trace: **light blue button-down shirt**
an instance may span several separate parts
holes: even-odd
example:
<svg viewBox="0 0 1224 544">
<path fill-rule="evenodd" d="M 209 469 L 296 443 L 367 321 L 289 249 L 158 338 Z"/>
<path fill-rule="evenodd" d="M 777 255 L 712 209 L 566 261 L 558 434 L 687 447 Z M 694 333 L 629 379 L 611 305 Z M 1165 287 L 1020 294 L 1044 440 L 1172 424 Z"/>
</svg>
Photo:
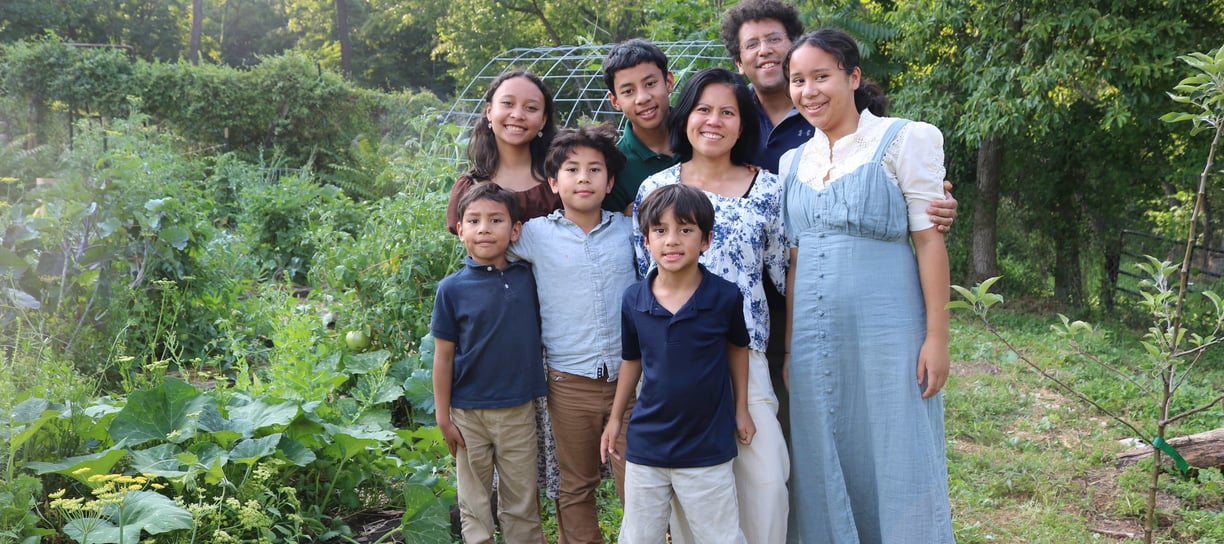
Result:
<svg viewBox="0 0 1224 544">
<path fill-rule="evenodd" d="M 602 220 L 589 234 L 585 232 L 558 210 L 547 216 L 533 219 L 524 224 L 519 240 L 510 246 L 511 255 L 532 263 L 540 302 L 542 341 L 548 368 L 594 379 L 617 380 L 621 359 L 621 300 L 624 290 L 637 280 L 632 235 L 631 219 L 619 213 L 603 211 Z"/>
</svg>

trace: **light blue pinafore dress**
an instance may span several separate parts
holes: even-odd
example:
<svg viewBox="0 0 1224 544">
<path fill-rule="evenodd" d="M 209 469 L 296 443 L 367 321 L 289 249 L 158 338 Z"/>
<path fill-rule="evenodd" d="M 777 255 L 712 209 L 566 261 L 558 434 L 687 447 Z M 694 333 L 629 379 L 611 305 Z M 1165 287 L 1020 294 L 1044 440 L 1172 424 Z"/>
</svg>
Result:
<svg viewBox="0 0 1224 544">
<path fill-rule="evenodd" d="M 804 544 L 836 543 L 933 544 L 954 542 L 948 496 L 942 396 L 923 400 L 916 374 L 918 355 L 925 336 L 925 312 L 915 255 L 909 242 L 906 204 L 900 188 L 890 178 L 882 162 L 886 150 L 907 120 L 897 120 L 889 128 L 870 162 L 817 191 L 796 179 L 801 146 L 785 182 L 786 233 L 799 247 L 795 276 L 793 326 L 789 376 L 794 530 Z"/>
</svg>

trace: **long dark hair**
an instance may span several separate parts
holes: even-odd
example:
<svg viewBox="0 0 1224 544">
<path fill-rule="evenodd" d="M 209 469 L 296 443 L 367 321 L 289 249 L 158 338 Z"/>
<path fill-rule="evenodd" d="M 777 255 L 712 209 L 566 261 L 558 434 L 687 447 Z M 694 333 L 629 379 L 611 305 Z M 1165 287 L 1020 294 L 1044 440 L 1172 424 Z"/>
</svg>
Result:
<svg viewBox="0 0 1224 544">
<path fill-rule="evenodd" d="M 544 165 L 546 153 L 557 130 L 555 119 L 555 109 L 552 94 L 544 83 L 538 76 L 523 70 L 515 70 L 502 73 L 492 81 L 483 98 L 484 106 L 488 106 L 497 90 L 505 81 L 519 77 L 526 78 L 538 87 L 544 98 L 544 124 L 541 135 L 530 142 L 530 149 L 533 175 L 543 182 L 547 178 Z M 475 117 L 470 133 L 470 141 L 466 149 L 471 167 L 467 174 L 475 180 L 481 181 L 490 179 L 497 170 L 499 163 L 499 154 L 495 136 L 481 109 L 481 115 Z"/>
<path fill-rule="evenodd" d="M 692 145 L 686 133 L 688 117 L 695 108 L 703 90 L 711 84 L 724 84 L 730 86 L 735 96 L 740 115 L 741 131 L 730 155 L 731 163 L 737 165 L 749 165 L 758 151 L 760 139 L 760 126 L 759 115 L 750 91 L 735 74 L 724 68 L 714 67 L 700 70 L 686 82 L 675 105 L 670 110 L 667 123 L 669 132 L 669 142 L 673 152 L 687 160 L 692 157 Z"/>
<path fill-rule="evenodd" d="M 793 53 L 802 46 L 816 47 L 832 55 L 837 61 L 840 68 L 848 75 L 853 74 L 855 68 L 861 68 L 860 52 L 854 39 L 844 31 L 832 28 L 822 28 L 804 34 L 794 41 L 785 58 L 783 68 L 788 81 L 790 77 L 790 63 Z M 856 108 L 859 113 L 866 110 L 879 117 L 885 116 L 888 108 L 888 101 L 881 87 L 874 82 L 860 76 L 860 84 L 854 94 Z"/>
</svg>

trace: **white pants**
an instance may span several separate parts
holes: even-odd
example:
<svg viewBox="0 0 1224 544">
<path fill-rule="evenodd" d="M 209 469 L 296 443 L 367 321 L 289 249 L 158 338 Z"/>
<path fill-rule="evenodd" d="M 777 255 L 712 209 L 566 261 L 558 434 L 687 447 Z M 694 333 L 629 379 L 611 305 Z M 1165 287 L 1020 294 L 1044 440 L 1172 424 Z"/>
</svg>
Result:
<svg viewBox="0 0 1224 544">
<path fill-rule="evenodd" d="M 708 467 L 688 468 L 658 468 L 626 462 L 624 516 L 619 540 L 620 544 L 663 544 L 667 542 L 667 530 L 673 502 L 680 506 L 679 515 L 690 524 L 693 539 L 702 544 L 744 544 L 744 537 L 738 526 L 738 511 L 732 462 Z"/>
<path fill-rule="evenodd" d="M 757 431 L 750 446 L 739 445 L 738 454 L 733 463 L 738 503 L 739 523 L 748 544 L 778 544 L 786 542 L 789 507 L 787 483 L 789 477 L 790 459 L 777 415 L 777 401 L 768 382 L 767 361 L 763 352 L 753 350 L 749 352 L 750 368 L 760 366 L 766 369 L 763 386 L 753 387 L 751 382 L 757 380 L 762 374 L 750 372 L 749 411 Z M 705 544 L 705 540 L 697 537 L 688 523 L 679 514 L 682 508 L 673 501 L 673 514 L 671 518 L 672 544 Z M 768 391 L 768 395 L 761 394 L 756 391 Z"/>
</svg>

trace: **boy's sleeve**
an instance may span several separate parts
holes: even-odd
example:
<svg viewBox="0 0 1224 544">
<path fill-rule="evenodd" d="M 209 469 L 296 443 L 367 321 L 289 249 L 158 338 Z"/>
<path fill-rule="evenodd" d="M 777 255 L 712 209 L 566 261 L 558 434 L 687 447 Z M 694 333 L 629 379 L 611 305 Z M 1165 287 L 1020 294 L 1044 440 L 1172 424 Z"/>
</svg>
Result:
<svg viewBox="0 0 1224 544">
<path fill-rule="evenodd" d="M 511 260 L 520 260 L 532 263 L 535 262 L 533 250 L 535 246 L 536 234 L 540 225 L 537 221 L 541 218 L 534 218 L 524 223 L 517 241 L 511 242 L 507 250 L 507 257 Z"/>
<path fill-rule="evenodd" d="M 622 339 L 622 359 L 631 361 L 641 359 L 641 350 L 634 317 L 633 302 L 634 294 L 637 289 L 632 285 L 622 294 L 622 309 L 621 313 L 622 327 L 621 335 Z"/>
<path fill-rule="evenodd" d="M 458 340 L 458 333 L 455 329 L 455 317 L 452 306 L 449 302 L 447 281 L 440 282 L 436 293 L 433 312 L 431 316 L 430 331 L 435 338 L 454 342 Z"/>
<path fill-rule="evenodd" d="M 727 313 L 730 318 L 730 325 L 728 333 L 728 341 L 736 346 L 747 347 L 750 343 L 750 338 L 745 321 L 743 307 L 743 296 L 739 289 L 735 287 L 733 296 L 728 297 L 733 304 L 730 304 L 727 309 Z"/>
</svg>

